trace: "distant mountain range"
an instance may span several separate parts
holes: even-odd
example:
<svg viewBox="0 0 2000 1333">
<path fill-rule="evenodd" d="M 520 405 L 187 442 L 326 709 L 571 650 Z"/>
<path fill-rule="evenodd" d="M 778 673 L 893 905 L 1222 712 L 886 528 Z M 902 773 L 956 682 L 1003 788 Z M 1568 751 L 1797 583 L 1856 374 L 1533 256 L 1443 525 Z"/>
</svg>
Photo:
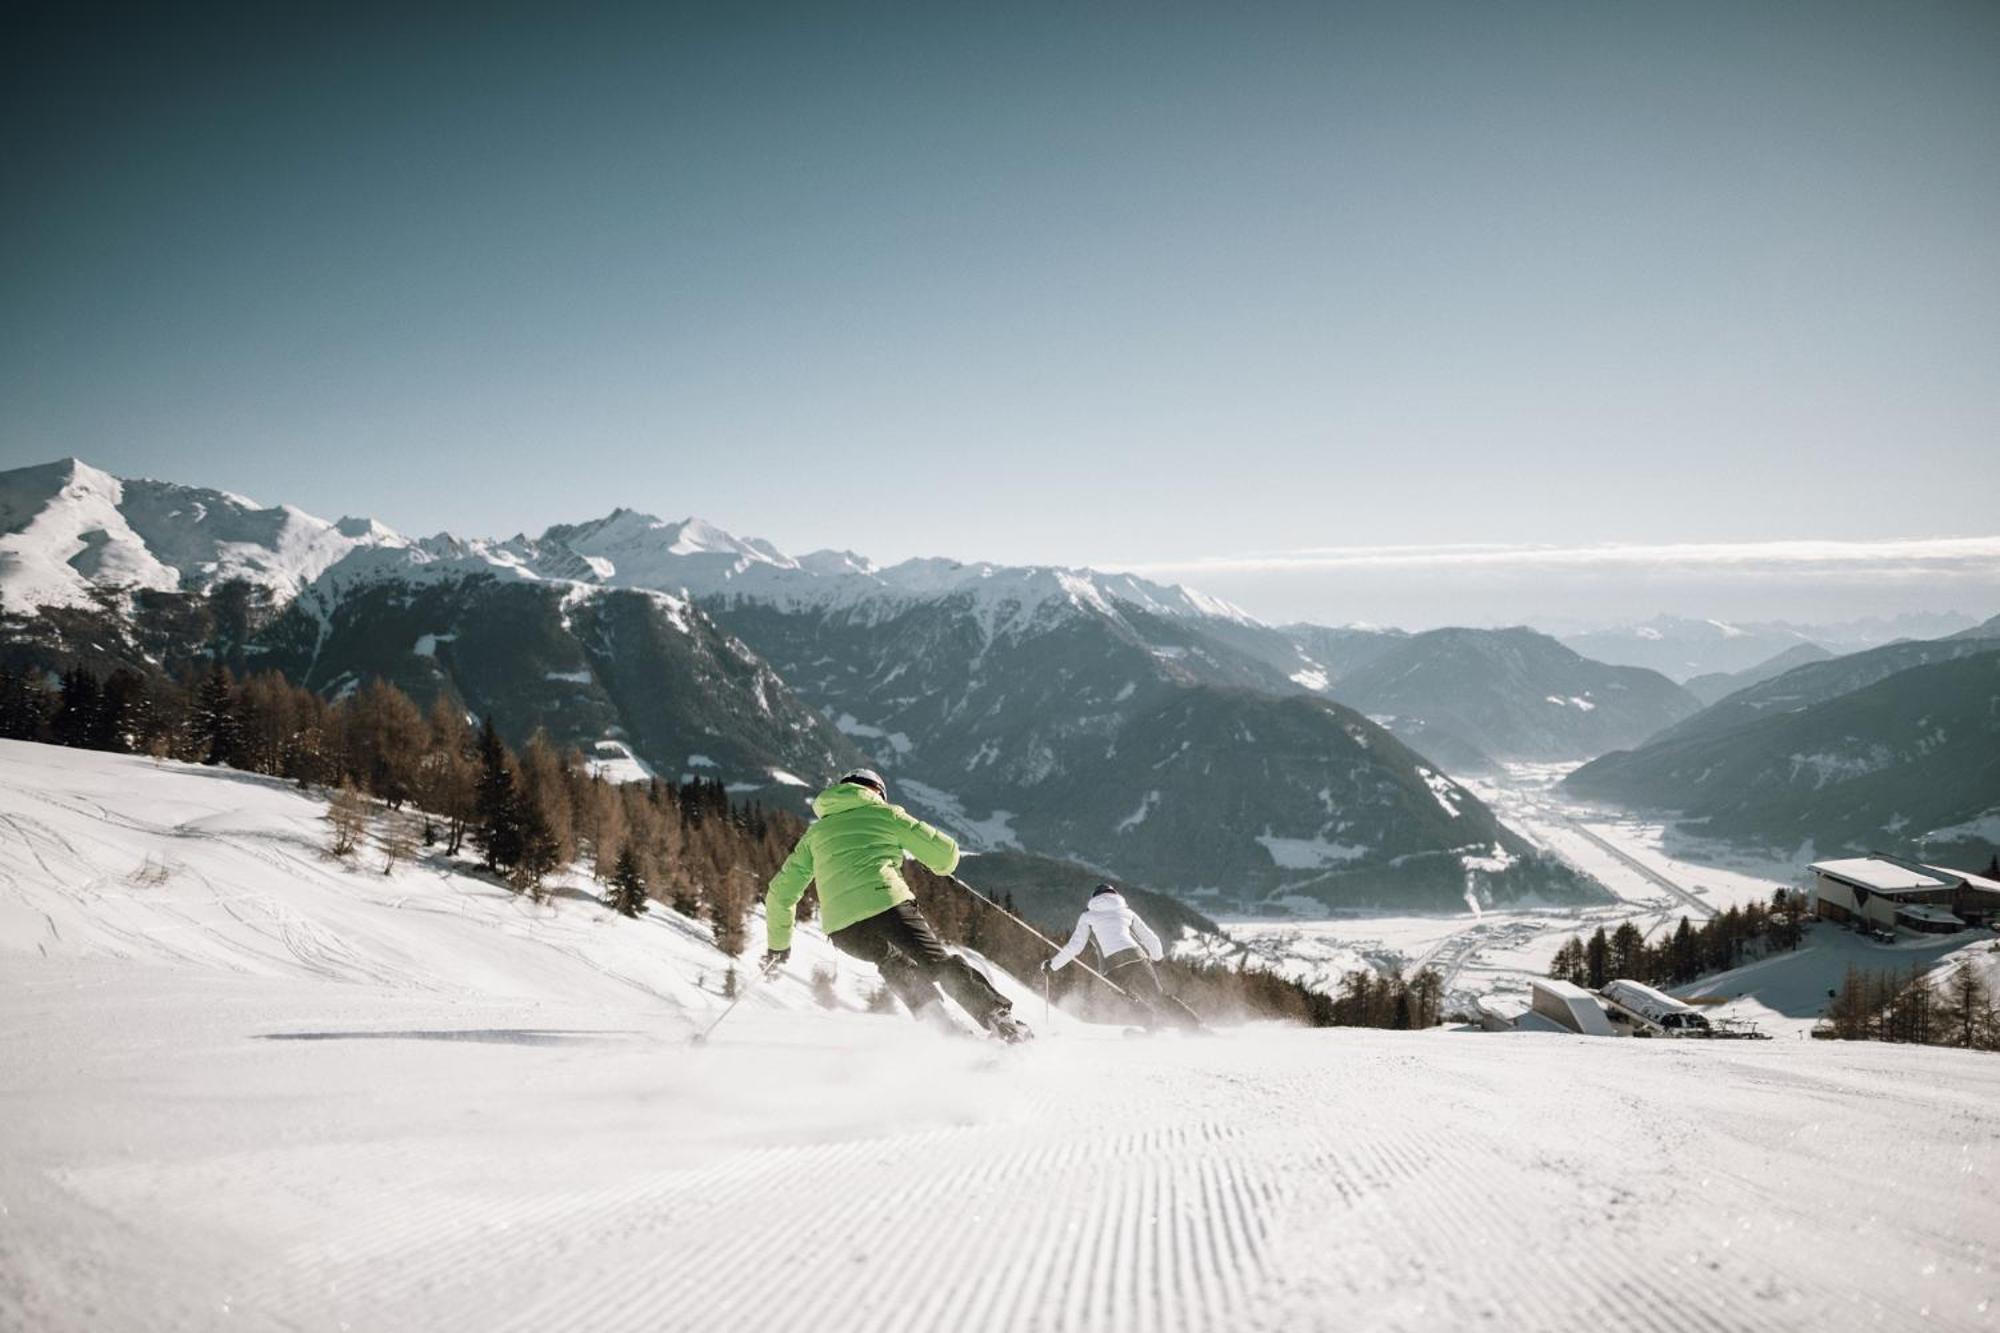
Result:
<svg viewBox="0 0 2000 1333">
<path fill-rule="evenodd" d="M 1700 676 L 1748 671 L 1791 649 L 1807 643 L 1837 654 L 1860 651 L 1900 639 L 1936 638 L 1973 627 L 1974 618 L 1957 613 L 1913 613 L 1897 617 L 1815 625 L 1780 622 L 1734 622 L 1663 615 L 1642 623 L 1559 636 L 1566 645 L 1585 656 L 1607 663 L 1648 667 L 1682 683 Z"/>
<path fill-rule="evenodd" d="M 1395 638 L 1331 685 L 1333 696 L 1376 719 L 1415 747 L 1461 765 L 1476 765 L 1481 757 L 1544 761 L 1587 758 L 1637 743 L 1700 709 L 1699 700 L 1660 674 L 1643 668 L 1612 666 L 1587 659 L 1552 638 L 1524 627 L 1498 630 L 1450 628 Z"/>
<path fill-rule="evenodd" d="M 739 790 L 790 800 L 864 756 L 889 770 L 899 798 L 981 847 L 1054 854 L 1180 892 L 1211 888 L 1231 897 L 1293 894 L 1334 906 L 1445 907 L 1472 892 L 1489 901 L 1591 899 L 1598 890 L 1507 832 L 1475 798 L 1381 727 L 1323 694 L 1332 673 L 1302 640 L 1191 590 L 1091 571 L 918 560 L 881 569 L 849 551 L 790 557 L 768 542 L 736 537 L 697 520 L 670 523 L 628 510 L 505 540 L 405 537 L 367 520 L 326 521 L 219 491 L 118 479 L 72 460 L 0 475 L 0 651 L 14 663 L 184 670 L 217 657 L 239 670 L 270 668 L 331 695 L 381 675 L 423 700 L 443 693 L 496 718 L 514 739 L 540 725 L 619 775 L 716 776 Z"/>
<path fill-rule="evenodd" d="M 1631 751 L 1604 755 L 1569 775 L 1564 786 L 1581 797 L 1639 808 L 1676 811 L 1714 837 L 1789 852 L 1886 851 L 1983 863 L 2000 841 L 2000 620 L 1978 628 L 1982 636 L 1899 643 L 1801 666 L 1736 692 Z"/>
<path fill-rule="evenodd" d="M 1801 642 L 1754 666 L 1738 672 L 1715 672 L 1691 678 L 1684 683 L 1684 688 L 1705 706 L 1714 704 L 1734 693 L 1784 674 L 1796 667 L 1832 658 L 1835 654 L 1815 643 Z"/>
</svg>

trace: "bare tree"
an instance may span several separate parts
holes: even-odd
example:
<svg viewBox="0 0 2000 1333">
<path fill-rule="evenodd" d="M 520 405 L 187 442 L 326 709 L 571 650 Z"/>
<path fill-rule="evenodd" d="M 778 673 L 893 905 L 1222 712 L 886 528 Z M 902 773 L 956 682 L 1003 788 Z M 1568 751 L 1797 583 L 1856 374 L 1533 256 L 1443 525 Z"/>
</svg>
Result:
<svg viewBox="0 0 2000 1333">
<path fill-rule="evenodd" d="M 345 857 L 352 854 L 367 830 L 370 813 L 369 800 L 349 781 L 344 780 L 331 799 L 327 816 L 331 829 L 330 852 L 337 857 Z"/>
<path fill-rule="evenodd" d="M 418 851 L 419 837 L 414 818 L 407 813 L 391 810 L 384 813 L 381 823 L 380 844 L 385 859 L 384 874 L 392 874 L 398 863 L 413 860 Z"/>
</svg>

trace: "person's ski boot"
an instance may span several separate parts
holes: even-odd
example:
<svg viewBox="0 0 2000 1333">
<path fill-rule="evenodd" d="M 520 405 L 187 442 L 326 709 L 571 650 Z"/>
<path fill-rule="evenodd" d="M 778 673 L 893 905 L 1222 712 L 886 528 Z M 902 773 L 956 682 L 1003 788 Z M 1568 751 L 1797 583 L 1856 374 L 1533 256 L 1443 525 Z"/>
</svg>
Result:
<svg viewBox="0 0 2000 1333">
<path fill-rule="evenodd" d="M 1026 1023 L 1003 1010 L 990 1016 L 986 1025 L 990 1034 L 997 1039 L 1010 1044 L 1018 1044 L 1033 1040 L 1034 1034 Z"/>
</svg>

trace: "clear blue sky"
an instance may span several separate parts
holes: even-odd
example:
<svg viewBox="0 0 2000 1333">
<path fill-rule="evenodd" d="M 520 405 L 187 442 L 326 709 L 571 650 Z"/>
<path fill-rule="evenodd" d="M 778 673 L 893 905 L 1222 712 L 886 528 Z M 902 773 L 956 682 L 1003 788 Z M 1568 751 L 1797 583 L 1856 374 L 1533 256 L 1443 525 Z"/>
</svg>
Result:
<svg viewBox="0 0 2000 1333">
<path fill-rule="evenodd" d="M 503 534 L 630 505 L 767 536 L 786 548 L 1167 566 L 1253 551 L 1379 544 L 1701 542 L 2000 533 L 2000 4 L 1588 4 L 539 7 L 183 7 L 7 6 L 0 42 L 0 466 L 78 454 L 112 471 L 200 482 L 411 529 Z M 1254 610 L 1343 618 L 1324 581 L 1223 577 Z"/>
</svg>

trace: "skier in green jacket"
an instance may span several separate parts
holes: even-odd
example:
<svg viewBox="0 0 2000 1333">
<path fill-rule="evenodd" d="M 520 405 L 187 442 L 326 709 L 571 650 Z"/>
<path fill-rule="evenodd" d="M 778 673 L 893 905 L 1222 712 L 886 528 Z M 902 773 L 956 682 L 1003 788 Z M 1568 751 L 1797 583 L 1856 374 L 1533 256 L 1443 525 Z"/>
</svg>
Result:
<svg viewBox="0 0 2000 1333">
<path fill-rule="evenodd" d="M 1011 1014 L 1011 1002 L 963 958 L 945 947 L 923 916 L 899 870 L 906 853 L 937 874 L 950 874 L 960 859 L 953 839 L 888 802 L 884 780 L 872 770 L 860 769 L 847 774 L 811 802 L 820 819 L 809 826 L 767 890 L 767 967 L 783 963 L 789 955 L 797 904 L 809 882 L 817 882 L 823 926 L 836 949 L 877 966 L 888 988 L 921 1018 L 944 990 L 983 1028 L 1005 1041 L 1018 1042 L 1033 1034 Z"/>
</svg>

